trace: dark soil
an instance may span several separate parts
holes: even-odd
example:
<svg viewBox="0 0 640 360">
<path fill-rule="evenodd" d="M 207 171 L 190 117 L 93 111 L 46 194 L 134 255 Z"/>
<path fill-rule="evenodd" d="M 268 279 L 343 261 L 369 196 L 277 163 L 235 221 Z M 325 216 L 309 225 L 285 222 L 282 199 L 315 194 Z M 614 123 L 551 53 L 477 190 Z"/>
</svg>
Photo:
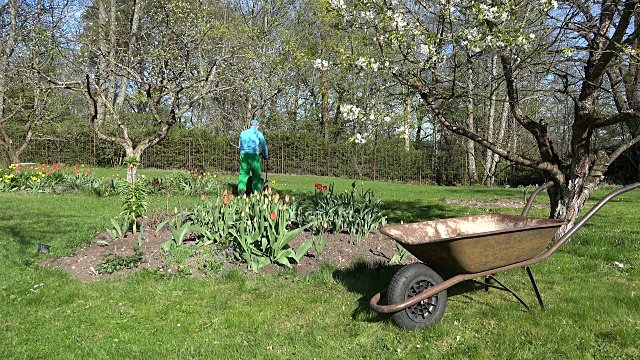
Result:
<svg viewBox="0 0 640 360">
<path fill-rule="evenodd" d="M 165 228 L 156 234 L 155 227 L 163 220 L 158 216 L 144 220 L 145 229 L 155 229 L 145 231 L 142 244 L 140 248 L 144 254 L 144 261 L 135 269 L 125 269 L 112 274 L 99 274 L 96 267 L 105 261 L 105 253 L 123 256 L 133 255 L 133 248 L 138 245 L 138 235 L 128 233 L 125 239 L 111 240 L 106 233 L 97 236 L 91 240 L 90 244 L 77 248 L 74 256 L 62 258 L 50 258 L 42 262 L 42 266 L 57 266 L 67 273 L 85 282 L 126 275 L 132 271 L 145 268 L 157 269 L 161 268 L 161 262 L 156 259 L 156 255 L 161 251 L 160 245 L 171 239 L 171 233 Z M 393 240 L 376 230 L 363 239 L 359 245 L 349 243 L 349 235 L 343 233 L 329 234 L 327 243 L 319 257 L 313 246 L 301 260 L 299 264 L 292 264 L 293 269 L 300 273 L 309 273 L 319 268 L 324 263 L 343 269 L 349 266 L 357 259 L 362 259 L 372 265 L 388 264 L 392 257 L 398 252 Z M 311 232 L 305 232 L 292 240 L 289 245 L 296 250 L 301 243 L 312 238 Z M 259 271 L 263 273 L 273 273 L 283 270 L 284 266 L 268 265 Z M 233 262 L 226 265 L 247 271 L 246 264 L 239 262 Z M 417 261 L 410 254 L 401 263 L 407 263 Z M 100 240 L 108 242 L 108 246 L 99 245 Z"/>
</svg>

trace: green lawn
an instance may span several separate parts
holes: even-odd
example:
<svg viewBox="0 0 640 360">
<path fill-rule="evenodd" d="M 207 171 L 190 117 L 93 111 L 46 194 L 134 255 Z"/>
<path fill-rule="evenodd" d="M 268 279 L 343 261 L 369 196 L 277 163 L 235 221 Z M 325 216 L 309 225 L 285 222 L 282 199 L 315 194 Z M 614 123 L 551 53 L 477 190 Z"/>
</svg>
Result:
<svg viewBox="0 0 640 360">
<path fill-rule="evenodd" d="M 84 284 L 55 269 L 39 269 L 36 251 L 38 243 L 50 243 L 53 256 L 67 255 L 109 225 L 109 219 L 119 212 L 119 198 L 73 194 L 53 195 L 0 193 L 0 359 L 188 359 L 307 358 L 311 359 L 400 358 L 531 359 L 640 358 L 640 226 L 637 219 L 640 194 L 639 189 L 612 200 L 556 254 L 533 268 L 547 308 L 540 311 L 523 269 L 497 274 L 534 308 L 528 312 L 507 293 L 496 291 L 465 292 L 453 287 L 443 321 L 425 330 L 407 332 L 397 329 L 386 316 L 368 310 L 368 299 L 388 284 L 396 268 L 369 268 L 356 264 L 346 271 L 328 267 L 308 276 L 285 272 L 272 276 L 234 272 L 213 281 L 196 278 L 163 279 L 146 272 L 120 279 Z M 523 189 L 450 188 L 375 182 L 365 182 L 383 201 L 391 222 L 408 222 L 481 213 L 487 211 L 518 214 L 522 209 L 473 209 L 442 203 L 441 199 L 522 199 Z M 297 194 L 311 193 L 315 182 L 335 183 L 338 190 L 350 188 L 351 180 L 269 174 L 276 190 Z M 197 197 L 152 197 L 151 210 L 186 206 L 197 201 Z M 547 210 L 535 208 L 530 215 L 547 217 Z M 608 191 L 598 190 L 593 199 L 600 199 Z M 545 203 L 547 195 L 541 194 L 538 202 Z"/>
</svg>

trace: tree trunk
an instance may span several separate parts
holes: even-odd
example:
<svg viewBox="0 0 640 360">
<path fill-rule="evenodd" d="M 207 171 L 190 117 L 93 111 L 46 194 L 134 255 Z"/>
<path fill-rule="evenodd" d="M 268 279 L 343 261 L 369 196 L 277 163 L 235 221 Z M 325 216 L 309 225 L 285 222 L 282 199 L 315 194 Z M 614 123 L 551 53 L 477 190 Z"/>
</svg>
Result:
<svg viewBox="0 0 640 360">
<path fill-rule="evenodd" d="M 19 158 L 19 154 L 15 154 L 17 153 L 13 150 L 12 146 L 9 146 L 6 151 L 6 154 L 11 164 L 18 164 L 21 162 Z"/>
<path fill-rule="evenodd" d="M 498 56 L 494 55 L 491 59 L 491 90 L 489 104 L 489 109 L 487 125 L 487 135 L 486 137 L 489 142 L 494 142 L 494 124 L 496 109 L 497 85 L 495 80 L 498 73 Z M 482 181 L 485 185 L 492 186 L 495 176 L 494 153 L 488 149 L 486 149 L 485 164 L 485 169 Z"/>
<path fill-rule="evenodd" d="M 502 143 L 505 136 L 506 129 L 506 125 L 508 120 L 509 114 L 509 107 L 508 102 L 505 102 L 503 106 L 503 111 L 501 117 L 501 121 L 499 126 L 499 130 L 497 138 L 497 143 Z M 489 171 L 490 177 L 489 186 L 492 187 L 495 185 L 495 177 L 497 169 L 498 164 L 500 160 L 500 156 L 496 153 L 492 153 L 492 157 Z"/>
<path fill-rule="evenodd" d="M 405 100 L 405 105 L 403 117 L 404 122 L 403 126 L 404 130 L 404 134 L 402 135 L 404 139 L 404 147 L 405 151 L 409 151 L 410 149 L 410 138 L 409 133 L 410 123 L 409 118 L 410 120 L 411 104 L 411 96 L 409 92 Z"/>
<path fill-rule="evenodd" d="M 329 141 L 329 120 L 328 97 L 329 99 L 328 90 L 328 76 L 327 74 L 328 70 L 321 66 L 321 78 L 322 76 L 321 95 L 322 100 L 321 107 L 321 111 L 322 123 L 325 140 Z M 323 28 L 321 31 L 321 60 L 325 61 L 326 51 L 326 43 L 327 31 Z"/>
<path fill-rule="evenodd" d="M 466 123 L 467 129 L 471 132 L 475 132 L 474 115 L 474 103 L 472 91 L 473 87 L 473 70 L 471 67 L 471 62 L 468 60 L 467 81 L 467 89 L 468 93 L 467 104 L 467 114 Z M 471 185 L 478 183 L 478 178 L 475 161 L 475 141 L 466 138 L 465 143 L 468 167 L 467 167 L 470 186 Z"/>
</svg>

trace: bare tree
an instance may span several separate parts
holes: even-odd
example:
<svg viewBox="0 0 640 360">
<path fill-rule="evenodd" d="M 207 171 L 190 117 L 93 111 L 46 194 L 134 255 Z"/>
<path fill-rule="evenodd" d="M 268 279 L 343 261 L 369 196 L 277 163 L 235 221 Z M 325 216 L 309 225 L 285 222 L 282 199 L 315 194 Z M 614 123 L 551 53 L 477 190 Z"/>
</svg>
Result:
<svg viewBox="0 0 640 360">
<path fill-rule="evenodd" d="M 154 1 L 138 0 L 123 3 L 115 0 L 94 0 L 83 15 L 85 26 L 79 38 L 83 55 L 69 60 L 68 66 L 82 73 L 82 79 L 70 79 L 65 81 L 49 78 L 52 83 L 77 91 L 84 97 L 88 108 L 89 123 L 98 138 L 114 143 L 122 147 L 126 155 L 140 159 L 144 151 L 166 137 L 170 128 L 182 120 L 195 104 L 210 94 L 226 90 L 232 85 L 223 78 L 221 68 L 232 54 L 231 47 L 224 39 L 224 32 L 217 32 L 214 6 L 205 1 Z"/>
<path fill-rule="evenodd" d="M 52 37 L 47 35 L 55 32 L 57 18 L 54 4 L 48 8 L 49 21 L 44 20 L 46 10 L 42 0 L 31 1 L 9 0 L 0 6 L 0 18 L 2 18 L 2 36 L 0 36 L 0 147 L 10 162 L 19 164 L 21 156 L 27 149 L 39 125 L 56 115 L 49 106 L 52 97 L 51 90 L 33 69 L 37 67 L 50 69 L 50 60 L 51 53 L 48 43 Z"/>
</svg>

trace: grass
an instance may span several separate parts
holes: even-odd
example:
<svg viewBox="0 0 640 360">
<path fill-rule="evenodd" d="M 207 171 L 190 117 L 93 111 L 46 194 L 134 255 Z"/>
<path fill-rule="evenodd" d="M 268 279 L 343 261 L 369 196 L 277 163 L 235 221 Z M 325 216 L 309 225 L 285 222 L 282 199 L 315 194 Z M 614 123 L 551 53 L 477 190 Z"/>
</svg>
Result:
<svg viewBox="0 0 640 360">
<path fill-rule="evenodd" d="M 398 329 L 384 316 L 368 310 L 368 298 L 388 284 L 396 268 L 369 268 L 358 262 L 344 271 L 327 266 L 307 277 L 286 271 L 277 275 L 246 275 L 238 270 L 211 282 L 196 278 L 163 279 L 145 271 L 123 278 L 85 285 L 54 268 L 38 268 L 37 244 L 50 243 L 53 256 L 65 256 L 109 225 L 109 219 L 120 211 L 117 197 L 101 198 L 83 195 L 0 194 L 0 344 L 0 359 L 110 359 L 114 358 L 165 359 L 203 358 L 256 359 L 306 358 L 317 359 L 473 358 L 478 359 L 640 358 L 640 243 L 636 209 L 640 203 L 640 190 L 610 200 L 559 252 L 533 268 L 547 308 L 540 311 L 523 269 L 497 274 L 533 307 L 529 312 L 507 293 L 496 291 L 465 292 L 453 287 L 443 321 L 425 330 L 407 332 Z M 522 199 L 523 189 L 448 188 L 389 183 L 365 182 L 383 201 L 392 221 L 417 221 L 485 212 L 518 213 L 521 209 L 473 209 L 441 203 L 440 199 Z M 336 190 L 350 189 L 350 180 L 295 176 L 269 175 L 273 188 L 302 196 L 313 191 L 314 182 L 335 182 Z M 153 211 L 195 203 L 196 197 L 155 197 L 151 199 Z M 546 209 L 532 209 L 532 216 L 546 217 Z M 593 195 L 596 200 L 608 193 L 600 190 Z"/>
</svg>

